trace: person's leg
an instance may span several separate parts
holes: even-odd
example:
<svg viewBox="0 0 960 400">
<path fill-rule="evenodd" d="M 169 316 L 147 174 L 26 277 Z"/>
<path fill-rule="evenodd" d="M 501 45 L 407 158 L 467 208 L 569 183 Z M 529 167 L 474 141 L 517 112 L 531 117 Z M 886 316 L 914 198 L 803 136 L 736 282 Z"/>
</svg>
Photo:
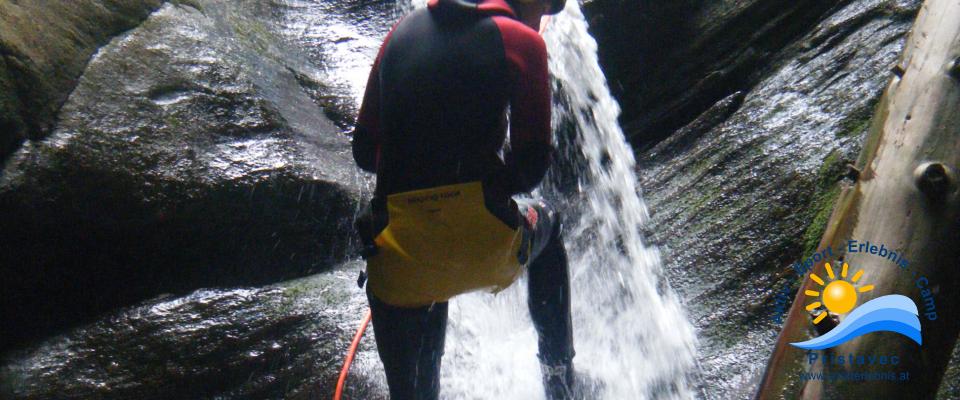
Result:
<svg viewBox="0 0 960 400">
<path fill-rule="evenodd" d="M 378 351 L 385 370 L 391 399 L 396 400 L 436 400 L 439 395 L 439 377 L 440 365 L 443 352 L 447 319 L 448 303 L 438 303 L 431 306 L 412 308 L 396 307 L 382 302 L 368 291 L 368 298 L 372 313 L 372 318 Z"/>
<path fill-rule="evenodd" d="M 440 370 L 442 357 L 444 353 L 445 336 L 448 314 L 448 302 L 434 304 L 428 308 L 427 315 L 424 319 L 418 357 L 416 385 L 419 400 L 438 400 L 440 387 Z"/>
<path fill-rule="evenodd" d="M 574 356 L 571 315 L 569 270 L 568 261 L 562 238 L 559 216 L 539 201 L 538 203 L 521 205 L 521 209 L 532 206 L 537 214 L 533 219 L 533 243 L 532 260 L 528 268 L 528 304 L 530 313 L 539 337 L 539 355 L 544 375 L 544 383 L 548 399 L 568 399 L 572 397 L 573 371 L 572 360 Z"/>
</svg>

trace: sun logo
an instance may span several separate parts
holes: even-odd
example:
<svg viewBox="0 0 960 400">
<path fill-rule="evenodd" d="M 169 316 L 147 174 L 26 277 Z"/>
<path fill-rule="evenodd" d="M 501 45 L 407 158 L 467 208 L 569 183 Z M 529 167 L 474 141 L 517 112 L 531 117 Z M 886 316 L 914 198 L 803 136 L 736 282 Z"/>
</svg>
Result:
<svg viewBox="0 0 960 400">
<path fill-rule="evenodd" d="M 806 296 L 820 297 L 821 301 L 817 301 L 806 306 L 808 312 L 823 306 L 829 311 L 838 314 L 843 314 L 849 312 L 855 307 L 857 302 L 858 292 L 862 293 L 870 291 L 875 287 L 872 285 L 866 285 L 857 289 L 854 285 L 863 276 L 863 270 L 858 270 L 848 282 L 844 280 L 848 274 L 848 264 L 843 262 L 840 279 L 837 279 L 830 263 L 826 263 L 825 268 L 831 282 L 825 285 L 825 281 L 820 277 L 812 272 L 809 277 L 821 286 L 825 286 L 821 292 L 810 290 L 805 290 Z M 812 321 L 817 325 L 829 314 L 826 312 L 822 312 Z"/>
</svg>

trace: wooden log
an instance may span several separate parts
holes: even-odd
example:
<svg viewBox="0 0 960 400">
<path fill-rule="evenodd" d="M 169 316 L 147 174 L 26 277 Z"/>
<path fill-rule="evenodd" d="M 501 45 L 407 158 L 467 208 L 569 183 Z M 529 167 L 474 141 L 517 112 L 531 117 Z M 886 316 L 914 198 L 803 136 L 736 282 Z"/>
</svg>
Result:
<svg viewBox="0 0 960 400">
<path fill-rule="evenodd" d="M 956 172 L 960 166 L 960 0 L 929 0 L 924 3 L 906 43 L 899 63 L 893 69 L 894 75 L 879 103 L 857 165 L 857 182 L 842 189 L 819 247 L 830 246 L 836 259 L 823 260 L 812 268 L 819 277 L 828 277 L 824 262 L 831 262 L 836 274 L 844 261 L 851 271 L 864 270 L 857 286 L 872 285 L 874 290 L 858 294 L 857 306 L 882 295 L 901 294 L 912 298 L 919 308 L 922 333 L 922 346 L 899 334 L 888 332 L 869 333 L 830 349 L 811 352 L 819 358 L 810 364 L 807 351 L 794 347 L 790 343 L 806 341 L 818 335 L 806 306 L 815 301 L 805 290 L 821 291 L 824 287 L 807 276 L 792 305 L 755 397 L 759 399 L 882 398 L 934 399 L 960 329 L 960 203 Z M 849 240 L 858 240 L 855 250 L 866 241 L 893 251 L 908 261 L 906 267 L 873 253 L 852 251 Z M 856 379 L 850 372 L 896 372 L 897 380 Z M 888 356 L 887 365 L 859 364 L 857 356 Z M 820 379 L 802 380 L 801 373 L 825 373 Z M 825 357 L 844 357 L 844 364 L 822 362 Z M 898 356 L 896 365 L 889 364 L 891 356 Z M 855 356 L 852 366 L 848 355 Z M 830 377 L 847 379 L 830 381 Z"/>
</svg>

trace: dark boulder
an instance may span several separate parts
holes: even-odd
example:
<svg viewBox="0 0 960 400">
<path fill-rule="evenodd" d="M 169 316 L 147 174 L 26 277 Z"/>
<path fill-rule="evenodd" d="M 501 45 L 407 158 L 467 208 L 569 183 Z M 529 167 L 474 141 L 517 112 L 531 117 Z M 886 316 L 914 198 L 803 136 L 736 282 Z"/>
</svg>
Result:
<svg viewBox="0 0 960 400">
<path fill-rule="evenodd" d="M 353 282 L 358 266 L 354 262 L 334 272 L 257 288 L 203 289 L 181 297 L 164 296 L 109 313 L 97 321 L 43 341 L 4 357 L 0 369 L 0 399 L 89 399 L 98 398 L 135 399 L 248 398 L 269 399 L 310 399 L 329 398 L 334 390 L 345 351 L 366 310 L 362 292 Z M 361 345 L 346 386 L 345 399 L 384 399 L 374 342 L 370 328 Z"/>
<path fill-rule="evenodd" d="M 328 117 L 330 99 L 346 95 L 326 89 L 322 77 L 274 35 L 272 3 L 205 1 L 162 7 L 137 28 L 113 40 L 95 55 L 60 113 L 55 130 L 46 139 L 30 141 L 11 156 L 0 180 L 0 261 L 2 304 L 2 347 L 86 319 L 104 311 L 166 292 L 180 293 L 201 287 L 266 283 L 319 271 L 343 260 L 351 248 L 350 226 L 363 180 L 357 177 L 349 155 L 348 137 Z"/>
<path fill-rule="evenodd" d="M 53 0 L 44 2 L 22 1 L 0 1 L 0 164 L 27 139 L 40 139 L 48 134 L 59 109 L 75 86 L 91 55 L 114 36 L 136 26 L 164 1 L 158 0 Z"/>
</svg>

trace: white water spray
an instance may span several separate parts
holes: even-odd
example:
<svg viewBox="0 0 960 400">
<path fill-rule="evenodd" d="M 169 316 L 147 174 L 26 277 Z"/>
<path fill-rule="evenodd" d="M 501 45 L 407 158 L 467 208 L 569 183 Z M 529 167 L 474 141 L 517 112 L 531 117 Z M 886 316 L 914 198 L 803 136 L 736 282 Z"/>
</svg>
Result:
<svg viewBox="0 0 960 400">
<path fill-rule="evenodd" d="M 552 18 L 544 35 L 550 58 L 550 69 L 555 81 L 554 125 L 574 124 L 575 134 L 560 141 L 559 168 L 555 164 L 553 174 L 572 171 L 578 189 L 561 193 L 548 185 L 540 194 L 565 210 L 565 240 L 571 263 L 576 370 L 598 386 L 587 398 L 609 399 L 692 398 L 688 378 L 695 364 L 696 335 L 675 295 L 663 279 L 658 251 L 644 245 L 638 228 L 648 219 L 647 209 L 639 194 L 633 154 L 617 122 L 620 109 L 610 94 L 596 57 L 596 42 L 589 36 L 584 18 L 576 1 L 570 1 L 565 11 Z M 499 295 L 471 294 L 452 300 L 442 380 L 442 397 L 457 399 L 543 399 L 535 332 L 526 307 L 526 281 L 522 281 Z"/>
<path fill-rule="evenodd" d="M 658 250 L 645 246 L 638 228 L 648 220 L 647 209 L 638 191 L 634 156 L 618 124 L 619 106 L 610 95 L 597 60 L 596 43 L 589 33 L 577 1 L 569 1 L 565 10 L 551 19 L 544 34 L 550 58 L 550 70 L 554 80 L 554 124 L 559 137 L 557 161 L 550 172 L 550 180 L 538 194 L 565 213 L 565 242 L 571 264 L 576 371 L 595 387 L 586 399 L 680 399 L 693 397 L 688 380 L 695 366 L 696 336 L 674 292 L 664 283 Z M 451 301 L 441 385 L 442 399 L 543 399 L 536 335 L 527 310 L 524 279 L 498 295 L 479 293 L 460 296 Z M 426 5 L 426 0 L 397 3 L 403 13 Z M 360 362 L 370 368 L 380 368 L 375 354 L 362 354 Z"/>
</svg>

